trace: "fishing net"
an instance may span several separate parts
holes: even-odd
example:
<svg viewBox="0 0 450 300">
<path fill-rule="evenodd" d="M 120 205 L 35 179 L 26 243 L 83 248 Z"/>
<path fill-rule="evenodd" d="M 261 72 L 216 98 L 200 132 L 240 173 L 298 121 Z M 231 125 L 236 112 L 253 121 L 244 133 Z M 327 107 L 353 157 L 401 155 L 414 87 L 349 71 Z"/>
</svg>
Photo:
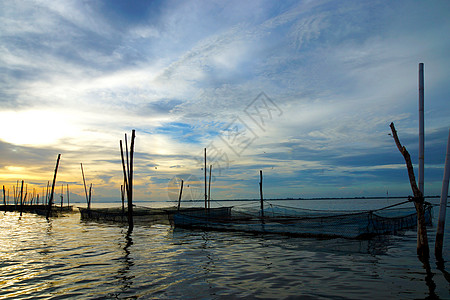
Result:
<svg viewBox="0 0 450 300">
<path fill-rule="evenodd" d="M 304 209 L 271 204 L 262 211 L 258 208 L 240 207 L 233 208 L 230 215 L 213 217 L 206 212 L 179 213 L 174 216 L 174 226 L 200 228 L 217 230 L 238 231 L 258 233 L 273 233 L 300 236 L 325 237 L 366 238 L 384 234 L 397 234 L 403 231 L 417 226 L 417 214 L 414 208 L 393 208 L 406 202 L 376 210 L 356 211 L 335 211 Z M 427 225 L 431 225 L 432 217 L 432 205 L 425 205 L 425 219 Z"/>
</svg>

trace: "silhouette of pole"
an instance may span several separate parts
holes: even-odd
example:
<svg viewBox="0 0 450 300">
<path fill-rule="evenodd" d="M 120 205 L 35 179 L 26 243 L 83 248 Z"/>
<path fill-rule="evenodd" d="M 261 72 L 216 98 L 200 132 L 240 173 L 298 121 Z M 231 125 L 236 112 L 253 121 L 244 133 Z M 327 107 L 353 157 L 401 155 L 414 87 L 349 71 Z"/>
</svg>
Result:
<svg viewBox="0 0 450 300">
<path fill-rule="evenodd" d="M 58 154 L 57 162 L 56 165 L 54 173 L 53 181 L 52 186 L 50 197 L 48 202 L 48 206 L 46 218 L 48 219 L 50 217 L 51 213 L 52 205 L 53 201 L 54 191 L 57 174 L 57 172 L 61 155 L 62 154 Z"/>
<path fill-rule="evenodd" d="M 212 165 L 210 165 L 209 172 L 209 177 L 208 192 L 208 209 L 210 208 L 211 188 L 211 177 L 212 169 Z"/>
<path fill-rule="evenodd" d="M 67 190 L 66 188 L 67 194 L 67 199 L 68 207 L 70 207 L 69 191 L 69 186 L 67 183 Z"/>
<path fill-rule="evenodd" d="M 207 209 L 207 179 L 206 162 L 206 148 L 204 148 L 204 189 L 205 205 L 205 209 Z"/>
<path fill-rule="evenodd" d="M 24 182 L 22 179 L 20 194 L 20 216 L 22 216 L 23 206 L 23 188 Z"/>
<path fill-rule="evenodd" d="M 89 201 L 88 194 L 86 185 L 84 172 L 82 163 L 80 163 L 81 167 L 82 174 L 84 186 L 86 199 L 87 203 L 87 207 L 89 203 Z M 88 209 L 90 208 L 89 206 Z"/>
<path fill-rule="evenodd" d="M 450 171 L 450 129 L 448 139 L 446 155 L 444 171 L 443 181 L 441 193 L 440 204 L 438 225 L 437 229 L 435 245 L 435 257 L 439 260 L 443 261 L 442 255 L 444 235 L 445 222 L 446 214 L 446 210 L 448 194 L 449 183 Z"/>
<path fill-rule="evenodd" d="M 419 189 L 424 196 L 424 64 L 420 62 L 419 67 L 419 156 L 418 179 Z"/>
<path fill-rule="evenodd" d="M 181 184 L 180 191 L 179 195 L 178 204 L 177 210 L 179 211 L 180 210 L 181 202 L 183 187 L 183 182 L 185 181 L 181 180 Z"/>
<path fill-rule="evenodd" d="M 135 131 L 133 128 L 132 133 L 130 149 L 129 171 L 128 186 L 128 216 L 129 230 L 132 230 L 134 226 L 133 217 L 133 206 L 132 202 L 133 192 L 133 167 L 134 149 Z"/>
<path fill-rule="evenodd" d="M 262 180 L 263 180 L 262 171 L 261 169 L 260 171 L 260 180 L 259 184 L 260 188 L 260 205 L 261 213 L 261 217 L 264 218 L 264 212 L 263 197 Z"/>
<path fill-rule="evenodd" d="M 419 257 L 427 259 L 429 258 L 429 249 L 425 217 L 424 202 L 424 198 L 422 193 L 417 186 L 415 177 L 413 167 L 409 153 L 404 146 L 402 146 L 400 142 L 393 122 L 390 126 L 392 133 L 394 139 L 398 149 L 403 156 L 406 164 L 411 187 L 413 192 L 414 198 L 413 197 L 414 204 L 417 214 L 418 221 L 417 232 L 417 253 Z"/>
</svg>

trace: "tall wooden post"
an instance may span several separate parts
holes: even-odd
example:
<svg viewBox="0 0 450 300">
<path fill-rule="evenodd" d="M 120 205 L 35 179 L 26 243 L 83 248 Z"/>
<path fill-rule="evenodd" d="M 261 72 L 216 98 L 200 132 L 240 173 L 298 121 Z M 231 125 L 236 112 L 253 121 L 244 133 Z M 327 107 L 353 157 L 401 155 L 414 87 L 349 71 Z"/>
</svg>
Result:
<svg viewBox="0 0 450 300">
<path fill-rule="evenodd" d="M 129 170 L 129 159 L 128 146 L 128 142 L 127 135 L 125 132 L 125 143 L 126 159 L 126 173 L 128 178 L 130 173 Z"/>
<path fill-rule="evenodd" d="M 205 205 L 205 209 L 207 209 L 207 181 L 206 160 L 206 148 L 204 148 L 204 189 Z"/>
<path fill-rule="evenodd" d="M 181 202 L 183 187 L 183 182 L 185 181 L 181 180 L 181 184 L 180 191 L 179 195 L 178 204 L 177 210 L 179 211 L 180 210 Z"/>
<path fill-rule="evenodd" d="M 51 213 L 52 206 L 53 200 L 54 191 L 57 174 L 57 172 L 61 155 L 62 154 L 58 154 L 57 162 L 56 165 L 54 173 L 53 181 L 52 186 L 50 197 L 48 203 L 47 213 L 46 217 L 47 219 L 50 217 Z"/>
<path fill-rule="evenodd" d="M 67 183 L 67 189 L 66 187 L 67 195 L 67 201 L 68 207 L 70 207 L 70 203 L 69 194 L 70 194 L 69 191 L 69 186 Z"/>
<path fill-rule="evenodd" d="M 23 188 L 24 182 L 22 179 L 20 194 L 20 216 L 22 216 L 23 206 Z"/>
<path fill-rule="evenodd" d="M 49 180 L 47 183 L 46 197 L 45 201 L 45 205 L 48 205 L 49 195 Z"/>
<path fill-rule="evenodd" d="M 438 225 L 437 229 L 435 245 L 435 257 L 439 260 L 443 261 L 442 255 L 444 235 L 445 222 L 446 216 L 446 210 L 448 194 L 449 183 L 450 173 L 450 129 L 449 132 L 444 170 L 443 182 L 441 192 L 440 204 Z"/>
<path fill-rule="evenodd" d="M 395 128 L 393 123 L 391 123 L 390 126 L 392 133 L 394 139 L 397 147 L 403 156 L 406 164 L 411 187 L 413 192 L 414 197 L 413 199 L 417 214 L 418 221 L 417 236 L 417 253 L 419 257 L 427 259 L 429 258 L 429 249 L 426 226 L 425 217 L 424 202 L 424 198 L 422 193 L 417 186 L 415 177 L 413 167 L 409 153 L 404 146 L 402 146 L 400 142 Z"/>
<path fill-rule="evenodd" d="M 128 172 L 126 170 L 124 158 L 123 149 L 122 141 L 121 139 L 119 145 L 120 143 L 121 158 L 123 170 L 124 180 L 124 189 L 125 193 L 127 196 L 128 198 Z"/>
<path fill-rule="evenodd" d="M 91 207 L 92 188 L 92 183 L 90 184 L 89 193 L 89 197 L 87 207 L 89 211 Z"/>
<path fill-rule="evenodd" d="M 419 67 L 419 166 L 418 173 L 419 189 L 424 196 L 424 64 L 420 62 Z"/>
<path fill-rule="evenodd" d="M 82 163 L 80 163 L 81 167 L 82 174 L 84 186 L 86 199 L 87 203 L 87 207 L 88 206 L 89 200 L 87 190 L 85 178 L 83 167 Z M 88 208 L 89 210 L 89 207 Z"/>
<path fill-rule="evenodd" d="M 264 218 L 264 212 L 263 197 L 262 180 L 263 180 L 262 171 L 261 169 L 260 171 L 260 180 L 259 184 L 260 188 L 260 205 L 261 213 L 261 217 Z"/>
<path fill-rule="evenodd" d="M 61 193 L 60 197 L 61 199 L 61 211 L 63 207 L 63 189 L 64 185 L 62 183 L 61 189 Z"/>
<path fill-rule="evenodd" d="M 133 128 L 132 133 L 130 151 L 129 171 L 128 186 L 128 216 L 129 230 L 132 230 L 134 226 L 133 217 L 133 206 L 132 202 L 133 194 L 133 167 L 134 149 L 135 131 Z"/>
<path fill-rule="evenodd" d="M 209 177 L 208 192 L 208 209 L 210 208 L 211 188 L 211 177 L 212 169 L 212 165 L 210 165 L 209 172 Z"/>
<path fill-rule="evenodd" d="M 121 185 L 121 193 L 122 209 L 122 218 L 123 220 L 124 212 L 124 196 L 125 192 L 124 189 L 124 185 Z"/>
<path fill-rule="evenodd" d="M 5 187 L 3 184 L 3 200 L 5 206 L 6 204 L 6 194 Z"/>
<path fill-rule="evenodd" d="M 17 180 L 17 183 L 15 193 L 15 205 L 17 205 L 18 201 L 19 185 L 19 180 Z"/>
</svg>

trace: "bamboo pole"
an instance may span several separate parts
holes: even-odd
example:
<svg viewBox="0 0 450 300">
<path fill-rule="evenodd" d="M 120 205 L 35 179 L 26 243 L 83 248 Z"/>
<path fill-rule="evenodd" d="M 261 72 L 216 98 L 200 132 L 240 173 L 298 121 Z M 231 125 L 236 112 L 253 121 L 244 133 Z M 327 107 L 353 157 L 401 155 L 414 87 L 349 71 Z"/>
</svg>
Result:
<svg viewBox="0 0 450 300">
<path fill-rule="evenodd" d="M 204 148 L 204 189 L 205 205 L 205 209 L 207 209 L 207 179 L 206 162 L 206 148 Z"/>
<path fill-rule="evenodd" d="M 19 180 L 17 180 L 17 183 L 15 197 L 15 205 L 17 205 L 19 199 L 18 198 L 19 194 L 18 196 L 19 190 Z"/>
<path fill-rule="evenodd" d="M 92 183 L 90 184 L 89 193 L 89 197 L 87 207 L 89 211 L 91 207 L 92 187 Z"/>
<path fill-rule="evenodd" d="M 133 194 L 133 169 L 134 149 L 135 131 L 133 128 L 132 133 L 130 151 L 129 172 L 128 185 L 129 183 L 128 190 L 128 218 L 129 228 L 130 232 L 132 230 L 134 226 L 133 219 L 133 206 L 132 202 Z"/>
<path fill-rule="evenodd" d="M 21 188 L 20 193 L 20 216 L 22 216 L 23 204 L 23 189 L 24 181 L 22 180 Z"/>
<path fill-rule="evenodd" d="M 127 141 L 128 143 L 127 135 L 125 132 L 125 144 L 126 160 L 126 168 L 127 176 L 128 178 L 130 173 L 129 170 L 129 159 L 128 146 Z"/>
<path fill-rule="evenodd" d="M 393 122 L 390 126 L 392 133 L 394 139 L 398 149 L 403 156 L 406 164 L 411 187 L 413 192 L 414 197 L 413 199 L 417 214 L 418 221 L 417 232 L 417 253 L 419 257 L 429 259 L 429 249 L 426 226 L 425 220 L 424 199 L 422 192 L 419 189 L 416 183 L 413 167 L 409 153 L 404 146 L 402 146 L 400 142 Z"/>
<path fill-rule="evenodd" d="M 420 62 L 419 67 L 419 158 L 418 179 L 419 189 L 424 196 L 424 64 Z"/>
<path fill-rule="evenodd" d="M 212 165 L 210 165 L 209 172 L 209 178 L 208 193 L 208 209 L 210 209 L 211 188 L 211 179 Z"/>
<path fill-rule="evenodd" d="M 261 214 L 261 218 L 264 219 L 264 213 L 263 196 L 263 192 L 262 185 L 263 179 L 262 170 L 260 170 L 260 180 L 259 184 L 260 188 L 260 204 Z"/>
<path fill-rule="evenodd" d="M 121 192 L 122 208 L 122 219 L 125 213 L 124 212 L 124 185 L 121 185 Z"/>
<path fill-rule="evenodd" d="M 81 167 L 82 174 L 83 180 L 84 185 L 85 193 L 87 204 L 88 206 L 89 200 L 87 191 L 85 177 L 82 163 L 80 163 Z M 89 210 L 89 207 L 88 208 Z"/>
<path fill-rule="evenodd" d="M 67 191 L 67 199 L 68 207 L 70 207 L 70 201 L 69 197 L 70 193 L 69 190 L 69 186 L 67 183 L 66 193 Z"/>
<path fill-rule="evenodd" d="M 128 174 L 126 170 L 125 164 L 123 151 L 122 140 L 120 140 L 120 144 L 121 158 L 123 170 L 124 180 L 124 191 L 126 192 L 127 198 L 128 196 L 128 178 L 127 180 Z"/>
<path fill-rule="evenodd" d="M 180 210 L 181 202 L 183 187 L 183 182 L 185 181 L 181 180 L 181 184 L 180 191 L 179 195 L 178 204 L 177 210 L 179 211 Z"/>
<path fill-rule="evenodd" d="M 49 195 L 49 182 L 48 180 L 47 185 L 46 196 L 45 205 L 48 205 Z"/>
<path fill-rule="evenodd" d="M 53 181 L 52 186 L 50 197 L 48 202 L 48 206 L 46 218 L 48 219 L 50 217 L 51 213 L 52 206 L 53 200 L 54 191 L 57 174 L 57 172 L 61 155 L 62 154 L 58 154 L 57 162 L 56 165 L 54 173 Z"/>
<path fill-rule="evenodd" d="M 449 184 L 450 172 L 450 129 L 448 138 L 445 163 L 444 170 L 443 182 L 441 192 L 440 204 L 438 225 L 437 229 L 435 245 L 435 257 L 439 260 L 443 261 L 442 253 L 443 249 L 444 232 L 446 215 L 446 210 L 448 195 Z"/>
<path fill-rule="evenodd" d="M 61 211 L 63 207 L 63 189 L 64 185 L 62 183 L 61 188 L 61 196 L 60 194 L 61 202 Z"/>
</svg>

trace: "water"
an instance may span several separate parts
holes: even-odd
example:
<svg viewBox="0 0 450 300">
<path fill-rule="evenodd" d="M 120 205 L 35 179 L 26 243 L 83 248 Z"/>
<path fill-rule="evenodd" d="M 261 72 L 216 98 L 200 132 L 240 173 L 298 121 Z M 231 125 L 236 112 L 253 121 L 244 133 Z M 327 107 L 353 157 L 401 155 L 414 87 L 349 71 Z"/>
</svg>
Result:
<svg viewBox="0 0 450 300">
<path fill-rule="evenodd" d="M 280 299 L 287 298 L 326 299 L 396 298 L 405 299 L 421 299 L 429 297 L 450 299 L 450 279 L 448 261 L 445 269 L 438 269 L 433 257 L 428 271 L 416 256 L 416 233 L 408 230 L 401 236 L 393 236 L 367 241 L 357 241 L 341 239 L 324 240 L 300 238 L 291 238 L 273 235 L 257 235 L 221 232 L 192 231 L 172 228 L 168 225 L 136 226 L 130 235 L 124 226 L 80 221 L 80 214 L 49 220 L 32 214 L 2 213 L 0 217 L 0 299 L 177 299 L 219 299 L 242 298 Z M 358 200 L 318 201 L 284 202 L 284 204 L 313 208 L 374 208 L 402 200 Z M 447 218 L 446 240 L 444 247 L 444 258 L 450 258 L 450 219 Z M 435 226 L 429 229 L 430 247 L 434 246 Z M 249 205 L 245 202 L 227 203 L 223 205 Z"/>
</svg>

